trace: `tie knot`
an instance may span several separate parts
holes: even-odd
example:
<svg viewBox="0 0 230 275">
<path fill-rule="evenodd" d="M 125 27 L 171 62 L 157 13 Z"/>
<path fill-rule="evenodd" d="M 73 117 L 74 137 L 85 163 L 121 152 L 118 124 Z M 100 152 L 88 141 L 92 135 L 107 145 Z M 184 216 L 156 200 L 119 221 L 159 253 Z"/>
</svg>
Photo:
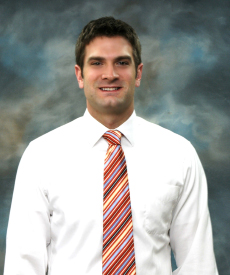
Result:
<svg viewBox="0 0 230 275">
<path fill-rule="evenodd" d="M 120 131 L 117 130 L 113 131 L 115 130 L 110 130 L 106 132 L 105 133 L 103 136 L 103 138 L 107 140 L 110 146 L 111 145 L 121 145 L 121 137 L 122 135 Z"/>
</svg>

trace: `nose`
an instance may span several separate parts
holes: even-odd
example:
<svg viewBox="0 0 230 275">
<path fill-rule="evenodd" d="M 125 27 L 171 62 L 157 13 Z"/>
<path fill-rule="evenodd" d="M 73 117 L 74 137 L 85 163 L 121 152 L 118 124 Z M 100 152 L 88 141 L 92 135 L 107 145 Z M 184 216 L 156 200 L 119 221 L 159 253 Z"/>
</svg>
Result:
<svg viewBox="0 0 230 275">
<path fill-rule="evenodd" d="M 104 71 L 102 75 L 102 79 L 106 80 L 104 79 L 106 79 L 110 81 L 114 80 L 119 78 L 119 76 L 117 72 L 115 67 L 113 65 L 109 65 L 107 66 L 106 66 Z"/>
</svg>

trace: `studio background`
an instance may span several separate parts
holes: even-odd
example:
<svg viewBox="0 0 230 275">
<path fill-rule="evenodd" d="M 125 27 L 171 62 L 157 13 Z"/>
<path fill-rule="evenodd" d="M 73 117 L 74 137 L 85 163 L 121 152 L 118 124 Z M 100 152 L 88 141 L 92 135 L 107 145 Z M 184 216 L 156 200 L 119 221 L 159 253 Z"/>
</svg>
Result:
<svg viewBox="0 0 230 275">
<path fill-rule="evenodd" d="M 83 91 L 79 89 L 74 73 L 75 58 L 74 53 L 75 42 L 83 26 L 93 19 L 111 15 L 132 25 L 139 35 L 142 45 L 142 54 L 144 69 L 141 87 L 136 90 L 135 105 L 137 114 L 152 122 L 159 124 L 187 138 L 195 147 L 202 162 L 208 179 L 209 205 L 213 228 L 215 254 L 220 275 L 230 275 L 230 253 L 229 249 L 230 231 L 230 189 L 229 184 L 230 172 L 229 167 L 230 161 L 230 94 L 230 71 L 229 67 L 230 55 L 230 0 L 206 0 L 156 1 L 152 0 L 132 1 L 126 0 L 108 1 L 53 0 L 49 1 L 9 0 L 0 0 L 0 151 L 0 273 L 3 272 L 5 252 L 5 238 L 16 172 L 21 155 L 30 141 L 45 133 L 82 115 L 85 110 L 85 99 Z"/>
</svg>

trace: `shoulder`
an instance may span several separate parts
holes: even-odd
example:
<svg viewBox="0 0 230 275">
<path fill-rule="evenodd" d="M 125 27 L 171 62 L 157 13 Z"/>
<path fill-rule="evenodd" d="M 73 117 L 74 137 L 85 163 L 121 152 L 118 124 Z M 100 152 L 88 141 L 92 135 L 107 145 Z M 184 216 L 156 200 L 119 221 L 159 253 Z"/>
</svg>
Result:
<svg viewBox="0 0 230 275">
<path fill-rule="evenodd" d="M 192 144 L 185 138 L 163 127 L 156 124 L 150 122 L 142 118 L 137 117 L 136 121 L 135 132 L 135 142 L 144 150 L 152 154 L 157 155 L 165 156 L 173 162 L 177 159 L 184 160 L 188 158 L 190 159 L 196 157 L 196 152 Z"/>
<path fill-rule="evenodd" d="M 57 149 L 60 151 L 63 147 L 67 147 L 75 141 L 77 143 L 81 136 L 79 133 L 82 131 L 84 126 L 83 117 L 80 117 L 47 133 L 41 136 L 30 142 L 30 147 L 33 148 L 38 151 L 40 150 L 44 152 L 45 151 L 49 151 L 53 149 Z"/>
<path fill-rule="evenodd" d="M 137 117 L 135 130 L 137 134 L 134 141 L 138 143 L 138 147 L 148 155 L 163 161 L 164 165 L 168 164 L 168 167 L 174 167 L 175 170 L 180 168 L 178 167 L 185 167 L 186 169 L 189 167 L 200 167 L 197 169 L 203 169 L 196 151 L 192 144 L 185 138 L 175 133 L 156 124 L 149 122 L 144 119 Z"/>
<path fill-rule="evenodd" d="M 191 143 L 186 139 L 178 134 L 175 133 L 165 128 L 154 123 L 148 121 L 140 117 L 137 117 L 136 122 L 136 131 L 138 131 L 143 139 L 143 135 L 144 137 L 147 141 L 152 142 L 158 142 L 161 144 L 174 144 L 187 145 Z"/>
</svg>

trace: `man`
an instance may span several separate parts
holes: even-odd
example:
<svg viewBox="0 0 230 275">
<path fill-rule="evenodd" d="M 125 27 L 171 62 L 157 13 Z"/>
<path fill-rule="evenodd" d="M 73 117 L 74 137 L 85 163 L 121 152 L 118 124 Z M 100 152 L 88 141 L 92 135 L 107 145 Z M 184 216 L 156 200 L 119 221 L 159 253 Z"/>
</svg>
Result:
<svg viewBox="0 0 230 275">
<path fill-rule="evenodd" d="M 7 248 L 4 275 L 22 275 L 103 274 L 172 275 L 170 251 L 172 247 L 178 267 L 172 274 L 218 275 L 213 252 L 211 224 L 207 204 L 207 189 L 205 176 L 200 162 L 194 149 L 187 140 L 159 126 L 150 123 L 136 116 L 134 109 L 134 89 L 140 85 L 143 66 L 141 62 L 141 47 L 135 31 L 128 24 L 110 17 L 106 17 L 91 21 L 86 25 L 78 39 L 76 47 L 76 62 L 75 71 L 79 86 L 85 92 L 87 107 L 84 116 L 41 137 L 31 143 L 26 150 L 19 166 L 12 204 L 7 237 Z"/>
</svg>

